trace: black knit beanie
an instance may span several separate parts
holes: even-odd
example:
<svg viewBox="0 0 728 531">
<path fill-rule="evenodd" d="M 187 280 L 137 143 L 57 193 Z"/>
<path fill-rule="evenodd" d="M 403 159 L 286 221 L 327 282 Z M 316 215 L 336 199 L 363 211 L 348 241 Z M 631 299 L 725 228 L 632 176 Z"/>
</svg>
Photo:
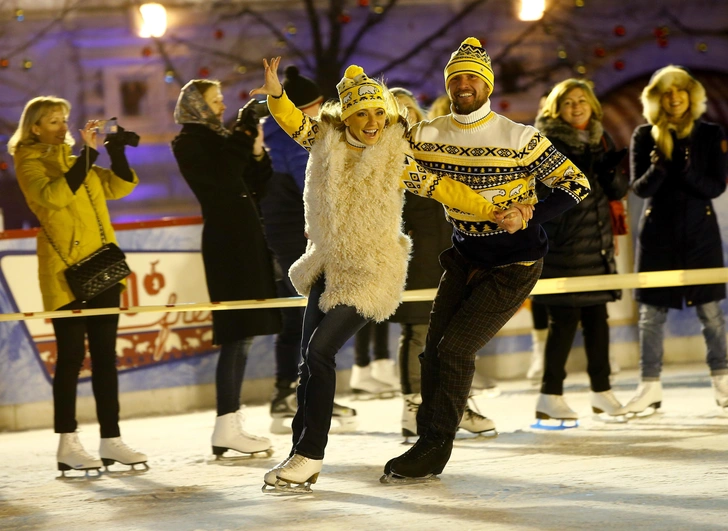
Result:
<svg viewBox="0 0 728 531">
<path fill-rule="evenodd" d="M 312 80 L 304 76 L 300 75 L 298 68 L 292 65 L 285 68 L 283 87 L 289 98 L 297 108 L 304 108 L 324 100 L 317 84 Z"/>
</svg>

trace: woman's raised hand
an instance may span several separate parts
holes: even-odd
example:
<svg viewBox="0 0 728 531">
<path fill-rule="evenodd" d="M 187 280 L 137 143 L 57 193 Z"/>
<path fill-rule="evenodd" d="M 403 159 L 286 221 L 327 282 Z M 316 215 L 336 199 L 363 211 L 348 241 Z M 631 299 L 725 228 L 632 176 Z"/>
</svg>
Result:
<svg viewBox="0 0 728 531">
<path fill-rule="evenodd" d="M 259 95 L 270 95 L 276 97 L 280 97 L 284 91 L 278 77 L 277 71 L 281 58 L 280 56 L 271 59 L 270 63 L 265 59 L 263 59 L 265 81 L 263 86 L 257 89 L 250 91 L 250 96 Z"/>
<path fill-rule="evenodd" d="M 81 136 L 85 144 L 91 148 L 97 149 L 97 144 L 98 120 L 90 120 L 85 125 L 84 129 L 79 130 Z"/>
</svg>

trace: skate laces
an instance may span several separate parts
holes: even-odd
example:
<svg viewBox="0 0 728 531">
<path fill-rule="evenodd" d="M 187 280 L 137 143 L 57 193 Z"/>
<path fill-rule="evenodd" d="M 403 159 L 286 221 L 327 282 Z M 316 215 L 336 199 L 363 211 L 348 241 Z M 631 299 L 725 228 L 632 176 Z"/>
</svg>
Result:
<svg viewBox="0 0 728 531">
<path fill-rule="evenodd" d="M 75 433 L 70 437 L 66 438 L 65 443 L 67 453 L 77 453 L 81 455 L 85 458 L 93 459 L 93 457 L 86 451 L 77 435 Z"/>
<path fill-rule="evenodd" d="M 468 404 L 466 405 L 464 413 L 469 420 L 473 418 L 479 420 L 488 418 L 481 414 L 477 405 L 474 399 L 471 395 L 468 399 Z"/>
<path fill-rule="evenodd" d="M 301 468 L 306 465 L 309 459 L 299 454 L 295 454 L 287 460 L 284 466 L 285 468 L 294 470 Z"/>
</svg>

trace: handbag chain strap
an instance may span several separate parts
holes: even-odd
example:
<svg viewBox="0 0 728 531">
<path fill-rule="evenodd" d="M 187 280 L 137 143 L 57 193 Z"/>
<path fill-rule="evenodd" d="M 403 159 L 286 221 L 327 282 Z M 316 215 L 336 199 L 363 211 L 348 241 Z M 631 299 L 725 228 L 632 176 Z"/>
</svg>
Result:
<svg viewBox="0 0 728 531">
<path fill-rule="evenodd" d="M 84 180 L 83 184 L 89 198 L 90 203 L 95 215 L 100 233 L 102 245 L 106 245 L 106 241 L 105 232 L 98 213 L 93 201 L 90 190 L 86 181 Z M 70 267 L 71 264 L 64 258 L 57 246 L 50 236 L 49 232 L 41 225 L 41 227 L 53 249 L 54 249 L 66 266 L 66 267 Z M 88 174 L 89 169 L 88 159 L 86 162 L 86 173 Z M 88 158 L 88 149 L 87 151 L 87 160 Z"/>
</svg>

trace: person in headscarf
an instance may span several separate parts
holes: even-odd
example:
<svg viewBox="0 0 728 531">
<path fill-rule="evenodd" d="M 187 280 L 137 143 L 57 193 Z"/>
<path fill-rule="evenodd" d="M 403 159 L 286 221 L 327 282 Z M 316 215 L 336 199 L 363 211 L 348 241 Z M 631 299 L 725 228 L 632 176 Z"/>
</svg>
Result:
<svg viewBox="0 0 728 531">
<path fill-rule="evenodd" d="M 272 172 L 271 161 L 263 147 L 263 136 L 252 106 L 248 105 L 231 131 L 223 126 L 223 114 L 226 108 L 219 82 L 210 80 L 192 80 L 182 88 L 174 113 L 174 120 L 183 127 L 172 143 L 172 149 L 183 177 L 200 203 L 204 224 L 202 235 L 202 253 L 209 296 L 211 301 L 264 299 L 276 297 L 274 263 L 266 241 L 259 213 L 258 200 Z M 212 452 L 219 457 L 229 450 L 249 454 L 270 453 L 271 443 L 269 439 L 252 435 L 244 431 L 240 397 L 247 357 L 254 336 L 274 334 L 280 330 L 281 318 L 279 309 L 213 311 L 213 342 L 221 347 L 216 372 L 217 417 L 212 438 Z"/>
</svg>

